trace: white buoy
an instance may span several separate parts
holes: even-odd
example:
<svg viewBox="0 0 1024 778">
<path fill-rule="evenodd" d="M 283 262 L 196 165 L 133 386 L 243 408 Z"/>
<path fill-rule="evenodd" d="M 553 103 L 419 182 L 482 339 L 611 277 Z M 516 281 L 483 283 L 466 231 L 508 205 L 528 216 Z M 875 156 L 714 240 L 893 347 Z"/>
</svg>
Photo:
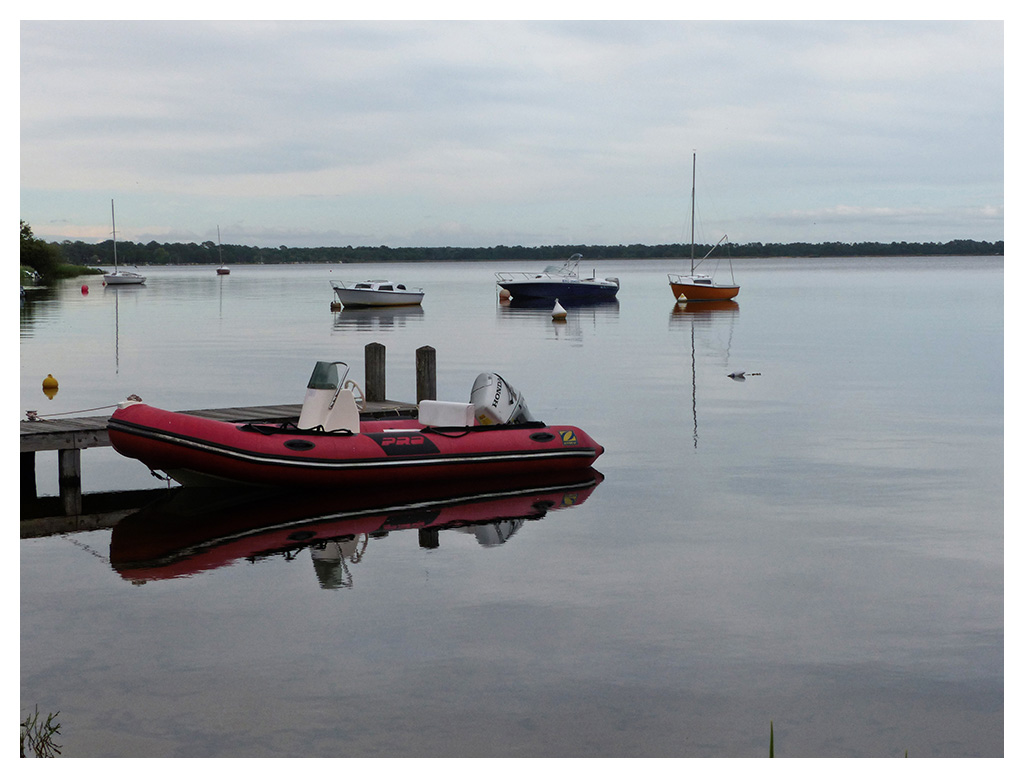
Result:
<svg viewBox="0 0 1024 778">
<path fill-rule="evenodd" d="M 558 321 L 562 321 L 566 319 L 567 313 L 565 309 L 561 305 L 556 297 L 554 307 L 552 311 L 552 319 Z"/>
</svg>

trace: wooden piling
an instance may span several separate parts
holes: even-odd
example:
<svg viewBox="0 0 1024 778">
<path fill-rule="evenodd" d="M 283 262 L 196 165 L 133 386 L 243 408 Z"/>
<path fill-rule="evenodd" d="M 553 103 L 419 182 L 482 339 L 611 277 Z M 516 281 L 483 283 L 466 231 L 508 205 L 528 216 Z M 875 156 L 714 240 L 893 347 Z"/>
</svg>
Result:
<svg viewBox="0 0 1024 778">
<path fill-rule="evenodd" d="M 383 402 L 386 396 L 386 383 L 385 366 L 386 350 L 384 345 L 379 343 L 370 343 L 365 346 L 364 350 L 365 372 L 365 400 L 373 402 Z"/>
<path fill-rule="evenodd" d="M 81 469 L 81 449 L 59 449 L 58 454 L 58 480 L 59 492 L 66 516 L 80 513 L 82 504 Z"/>
<path fill-rule="evenodd" d="M 423 400 L 437 400 L 436 376 L 436 350 L 430 346 L 423 346 L 416 350 L 416 400 L 417 404 Z"/>
<path fill-rule="evenodd" d="M 435 549 L 439 548 L 439 529 L 435 527 L 430 527 L 426 528 L 422 528 L 418 530 L 418 537 L 419 547 L 426 549 Z"/>
<path fill-rule="evenodd" d="M 20 455 L 20 491 L 22 500 L 31 499 L 35 499 L 37 495 L 37 487 L 35 469 L 35 451 L 22 451 Z"/>
</svg>

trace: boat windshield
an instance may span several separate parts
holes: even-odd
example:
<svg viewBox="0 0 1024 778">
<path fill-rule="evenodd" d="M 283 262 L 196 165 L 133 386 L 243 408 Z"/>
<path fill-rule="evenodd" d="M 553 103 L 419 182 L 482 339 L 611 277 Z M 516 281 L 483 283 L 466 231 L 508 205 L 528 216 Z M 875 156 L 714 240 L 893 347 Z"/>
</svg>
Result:
<svg viewBox="0 0 1024 778">
<path fill-rule="evenodd" d="M 552 275 L 558 275 L 570 277 L 578 277 L 578 267 L 580 260 L 582 260 L 582 254 L 576 253 L 571 256 L 560 265 L 553 265 L 546 267 L 544 273 Z"/>
<path fill-rule="evenodd" d="M 341 362 L 330 362 L 318 361 L 315 366 L 307 385 L 307 389 L 317 389 L 336 390 L 347 375 L 349 369 L 347 363 Z M 345 369 L 339 378 L 339 366 Z"/>
</svg>

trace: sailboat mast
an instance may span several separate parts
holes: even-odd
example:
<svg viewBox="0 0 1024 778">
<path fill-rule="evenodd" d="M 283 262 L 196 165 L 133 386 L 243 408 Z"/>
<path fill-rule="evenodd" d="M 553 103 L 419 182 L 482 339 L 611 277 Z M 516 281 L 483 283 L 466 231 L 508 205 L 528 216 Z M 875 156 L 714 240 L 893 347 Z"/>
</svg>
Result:
<svg viewBox="0 0 1024 778">
<path fill-rule="evenodd" d="M 691 277 L 694 271 L 694 239 L 695 217 L 695 150 L 693 153 L 691 199 Z"/>
<path fill-rule="evenodd" d="M 116 249 L 116 225 L 114 215 L 114 202 L 113 198 L 111 202 L 112 220 L 112 228 L 113 250 L 113 254 L 115 270 L 116 274 L 118 267 Z"/>
</svg>

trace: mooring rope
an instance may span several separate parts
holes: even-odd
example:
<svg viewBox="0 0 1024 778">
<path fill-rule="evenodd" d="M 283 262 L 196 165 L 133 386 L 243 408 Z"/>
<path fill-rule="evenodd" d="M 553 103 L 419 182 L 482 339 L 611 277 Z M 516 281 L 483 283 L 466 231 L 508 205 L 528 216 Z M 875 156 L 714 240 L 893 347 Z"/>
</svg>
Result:
<svg viewBox="0 0 1024 778">
<path fill-rule="evenodd" d="M 114 404 L 65 412 L 46 414 L 40 414 L 34 410 L 26 411 L 26 416 L 28 421 L 38 421 L 45 418 L 68 415 L 79 414 L 92 411 L 104 410 L 118 407 L 119 403 Z M 136 395 L 129 395 L 127 400 L 141 401 L 140 397 Z"/>
<path fill-rule="evenodd" d="M 62 533 L 60 537 L 64 538 L 74 545 L 108 564 L 110 563 L 109 557 L 99 552 L 88 545 L 77 540 L 66 533 Z"/>
</svg>

